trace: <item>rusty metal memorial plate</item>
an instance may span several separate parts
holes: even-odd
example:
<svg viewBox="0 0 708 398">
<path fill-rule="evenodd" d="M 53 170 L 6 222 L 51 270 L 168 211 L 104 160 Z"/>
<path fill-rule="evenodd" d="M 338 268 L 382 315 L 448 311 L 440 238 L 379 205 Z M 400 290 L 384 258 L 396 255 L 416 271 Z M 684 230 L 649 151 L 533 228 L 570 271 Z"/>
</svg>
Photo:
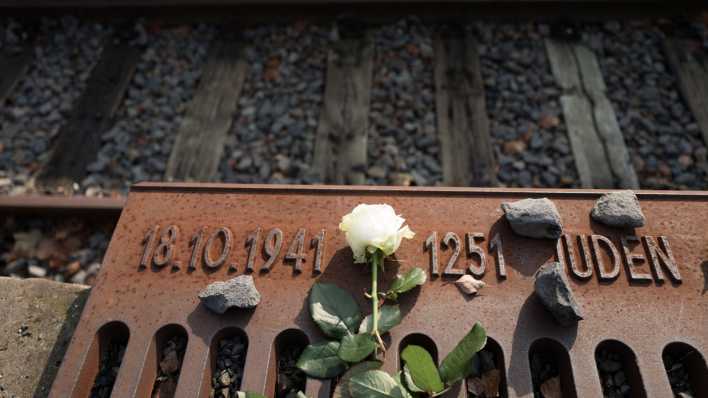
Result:
<svg viewBox="0 0 708 398">
<path fill-rule="evenodd" d="M 662 361 L 662 349 L 676 341 L 690 345 L 704 356 L 708 354 L 708 192 L 638 192 L 647 225 L 635 230 L 614 229 L 591 221 L 590 210 L 602 191 L 558 191 L 437 188 L 433 189 L 163 184 L 144 183 L 133 187 L 111 241 L 99 275 L 52 390 L 52 397 L 87 397 L 97 372 L 98 334 L 104 325 L 124 324 L 129 335 L 126 352 L 113 391 L 113 397 L 149 397 L 156 370 L 155 350 L 160 339 L 158 331 L 167 325 L 177 325 L 187 331 L 188 341 L 176 397 L 208 397 L 212 342 L 222 330 L 238 328 L 247 335 L 248 345 L 242 389 L 273 394 L 275 369 L 273 348 L 276 337 L 287 329 L 300 329 L 312 343 L 325 339 L 309 317 L 307 294 L 314 281 L 327 281 L 351 291 L 365 310 L 369 305 L 363 294 L 371 283 L 368 268 L 354 264 L 343 234 L 337 230 L 341 217 L 359 203 L 389 203 L 416 233 L 415 239 L 403 243 L 394 260 L 387 262 L 382 284 L 385 288 L 396 273 L 417 265 L 429 271 L 427 284 L 400 300 L 404 321 L 391 331 L 384 369 L 390 372 L 399 369 L 398 348 L 407 336 L 429 337 L 441 360 L 476 321 L 483 323 L 503 362 L 504 397 L 533 397 L 528 349 L 542 337 L 557 341 L 568 352 L 569 364 L 562 370 L 580 398 L 603 396 L 595 359 L 596 348 L 604 342 L 628 347 L 637 363 L 634 396 L 665 397 L 673 396 Z M 560 257 L 585 318 L 574 328 L 560 328 L 533 295 L 533 276 L 538 267 Z M 549 197 L 561 213 L 565 236 L 558 241 L 525 238 L 512 233 L 499 204 L 528 197 Z M 261 304 L 253 311 L 230 310 L 224 315 L 211 314 L 199 301 L 196 294 L 208 284 L 246 273 L 251 273 L 262 296 Z M 488 284 L 475 298 L 464 297 L 452 282 L 462 273 L 474 273 Z M 309 397 L 330 397 L 330 382 L 308 379 L 306 392 Z M 465 396 L 464 390 L 458 387 L 446 396 Z M 300 241 L 305 259 L 298 260 L 297 252 Z"/>
</svg>

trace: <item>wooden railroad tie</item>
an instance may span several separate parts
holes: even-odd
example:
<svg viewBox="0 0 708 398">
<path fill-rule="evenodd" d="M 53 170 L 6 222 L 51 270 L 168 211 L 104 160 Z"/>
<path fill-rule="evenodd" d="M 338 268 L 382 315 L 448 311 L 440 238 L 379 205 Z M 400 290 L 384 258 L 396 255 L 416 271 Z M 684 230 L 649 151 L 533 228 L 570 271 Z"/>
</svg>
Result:
<svg viewBox="0 0 708 398">
<path fill-rule="evenodd" d="M 4 51 L 0 51 L 0 104 L 3 104 L 16 85 L 26 73 L 33 58 L 32 46 L 27 46 L 22 51 L 15 53 L 9 53 Z"/>
<path fill-rule="evenodd" d="M 36 180 L 39 188 L 53 190 L 62 186 L 66 192 L 71 192 L 73 183 L 80 180 L 84 177 L 87 165 L 93 161 L 100 148 L 102 134 L 111 127 L 115 115 L 139 60 L 140 49 L 117 37 L 109 38 L 102 52 L 101 57 L 88 78 L 86 88 L 73 107 L 72 112 L 67 121 L 61 128 L 56 141 L 52 148 L 49 160 L 39 172 Z"/>
<path fill-rule="evenodd" d="M 367 143 L 370 91 L 372 79 L 373 59 L 373 44 L 369 32 L 364 31 L 360 37 L 346 37 L 335 43 L 328 53 L 326 85 L 322 110 L 316 136 L 313 166 L 320 174 L 320 179 L 328 183 L 343 184 L 364 184 L 366 180 L 367 158 Z"/>
<path fill-rule="evenodd" d="M 494 155 L 487 114 L 484 88 L 481 72 L 476 38 L 468 31 L 457 37 L 435 38 L 435 78 L 437 125 L 441 148 L 441 156 L 444 184 L 450 186 L 496 186 L 497 163 Z"/>
<path fill-rule="evenodd" d="M 563 91 L 560 99 L 568 131 L 569 138 L 581 184 L 584 188 L 619 188 L 638 189 L 639 185 L 615 113 L 606 95 L 606 87 L 595 54 L 585 46 L 548 38 L 545 43 L 553 74 L 556 81 Z"/>
<path fill-rule="evenodd" d="M 670 65 L 676 73 L 679 87 L 682 94 L 688 106 L 692 112 L 701 131 L 705 144 L 708 145 L 708 56 L 702 51 L 692 51 L 691 47 L 689 42 L 685 40 L 666 38 L 663 42 L 664 49 Z"/>
<path fill-rule="evenodd" d="M 223 152 L 226 139 L 231 127 L 248 68 L 242 56 L 240 40 L 220 39 L 210 45 L 209 53 L 199 85 L 182 121 L 166 168 L 165 180 L 182 180 L 209 181 L 215 178 Z"/>
</svg>

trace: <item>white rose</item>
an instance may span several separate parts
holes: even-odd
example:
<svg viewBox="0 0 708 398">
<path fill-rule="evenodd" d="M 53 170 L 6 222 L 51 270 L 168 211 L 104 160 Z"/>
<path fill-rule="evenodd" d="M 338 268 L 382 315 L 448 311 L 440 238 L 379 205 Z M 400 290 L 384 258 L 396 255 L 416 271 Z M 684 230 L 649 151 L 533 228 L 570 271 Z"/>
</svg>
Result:
<svg viewBox="0 0 708 398">
<path fill-rule="evenodd" d="M 415 234 L 408 226 L 403 226 L 405 219 L 397 215 L 392 207 L 386 204 L 369 205 L 360 203 L 353 211 L 342 218 L 339 229 L 345 233 L 347 242 L 352 249 L 355 263 L 366 263 L 366 252 L 373 253 L 379 248 L 386 256 L 393 254 L 398 248 L 403 238 L 412 239 Z"/>
</svg>

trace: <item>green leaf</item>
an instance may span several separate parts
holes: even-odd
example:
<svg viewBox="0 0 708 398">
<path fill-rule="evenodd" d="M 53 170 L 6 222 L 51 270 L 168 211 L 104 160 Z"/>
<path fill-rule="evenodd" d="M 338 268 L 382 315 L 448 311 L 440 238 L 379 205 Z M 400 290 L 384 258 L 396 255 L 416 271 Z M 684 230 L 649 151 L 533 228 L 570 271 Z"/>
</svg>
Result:
<svg viewBox="0 0 708 398">
<path fill-rule="evenodd" d="M 340 374 L 346 370 L 347 365 L 339 358 L 337 354 L 340 347 L 340 343 L 335 341 L 321 343 L 308 345 L 302 353 L 295 365 L 309 376 L 316 378 L 331 378 Z"/>
<path fill-rule="evenodd" d="M 393 377 L 396 382 L 401 388 L 401 390 L 405 398 L 413 398 L 413 397 L 406 388 L 401 379 L 402 377 L 402 373 L 403 372 L 399 371 Z"/>
<path fill-rule="evenodd" d="M 361 361 L 370 355 L 375 349 L 377 345 L 373 338 L 373 336 L 369 334 L 359 334 L 355 335 L 348 335 L 342 338 L 338 353 L 339 358 L 347 362 L 355 363 Z"/>
<path fill-rule="evenodd" d="M 309 298 L 311 316 L 315 322 L 322 330 L 328 336 L 340 339 L 346 335 L 356 333 L 362 318 L 358 305 L 350 293 L 332 284 L 321 283 L 317 283 L 312 286 Z"/>
<path fill-rule="evenodd" d="M 392 328 L 400 323 L 402 318 L 399 306 L 397 305 L 383 305 L 379 310 L 379 320 L 378 325 L 379 333 L 382 334 L 388 331 Z M 359 328 L 359 333 L 372 333 L 372 316 L 368 315 L 363 320 Z"/>
<path fill-rule="evenodd" d="M 485 329 L 477 322 L 470 331 L 445 358 L 442 362 L 439 369 L 442 379 L 446 384 L 450 385 L 459 380 L 467 376 L 471 371 L 470 362 L 475 354 L 485 346 L 487 338 Z"/>
<path fill-rule="evenodd" d="M 386 298 L 396 300 L 399 295 L 412 289 L 417 286 L 422 285 L 426 282 L 427 276 L 424 270 L 418 267 L 416 267 L 411 269 L 403 275 L 397 275 L 389 290 L 386 294 Z"/>
<path fill-rule="evenodd" d="M 401 384 L 396 381 L 393 377 L 382 371 L 378 370 L 369 370 L 352 376 L 349 381 L 350 391 L 353 398 L 408 398 L 409 394 L 405 390 Z"/>
<path fill-rule="evenodd" d="M 382 365 L 382 361 L 367 361 L 359 363 L 353 366 L 346 372 L 344 374 L 338 382 L 332 395 L 332 398 L 352 398 L 349 386 L 349 382 L 352 376 L 365 371 L 370 370 L 379 369 Z"/>
<path fill-rule="evenodd" d="M 403 377 L 405 381 L 405 385 L 410 391 L 415 393 L 424 392 L 424 390 L 417 386 L 414 382 L 410 373 L 410 371 L 407 365 L 404 365 L 403 373 Z"/>
<path fill-rule="evenodd" d="M 405 362 L 410 374 L 413 384 L 428 393 L 429 395 L 441 391 L 445 388 L 432 357 L 427 350 L 419 346 L 413 345 L 409 345 L 402 351 L 401 356 Z"/>
</svg>

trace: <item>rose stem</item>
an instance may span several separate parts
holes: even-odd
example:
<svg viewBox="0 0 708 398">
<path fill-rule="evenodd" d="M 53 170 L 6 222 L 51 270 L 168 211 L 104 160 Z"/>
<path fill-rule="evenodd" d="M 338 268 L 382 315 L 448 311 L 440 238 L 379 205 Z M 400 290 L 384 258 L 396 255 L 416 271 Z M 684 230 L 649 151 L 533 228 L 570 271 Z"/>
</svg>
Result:
<svg viewBox="0 0 708 398">
<path fill-rule="evenodd" d="M 377 250 L 372 257 L 372 294 L 371 292 L 372 299 L 372 334 L 376 337 L 381 348 L 384 353 L 385 351 L 385 347 L 378 331 L 378 322 L 379 318 L 378 307 L 379 302 L 378 301 L 377 283 L 378 275 L 377 277 L 378 266 L 383 257 L 381 252 Z"/>
</svg>

